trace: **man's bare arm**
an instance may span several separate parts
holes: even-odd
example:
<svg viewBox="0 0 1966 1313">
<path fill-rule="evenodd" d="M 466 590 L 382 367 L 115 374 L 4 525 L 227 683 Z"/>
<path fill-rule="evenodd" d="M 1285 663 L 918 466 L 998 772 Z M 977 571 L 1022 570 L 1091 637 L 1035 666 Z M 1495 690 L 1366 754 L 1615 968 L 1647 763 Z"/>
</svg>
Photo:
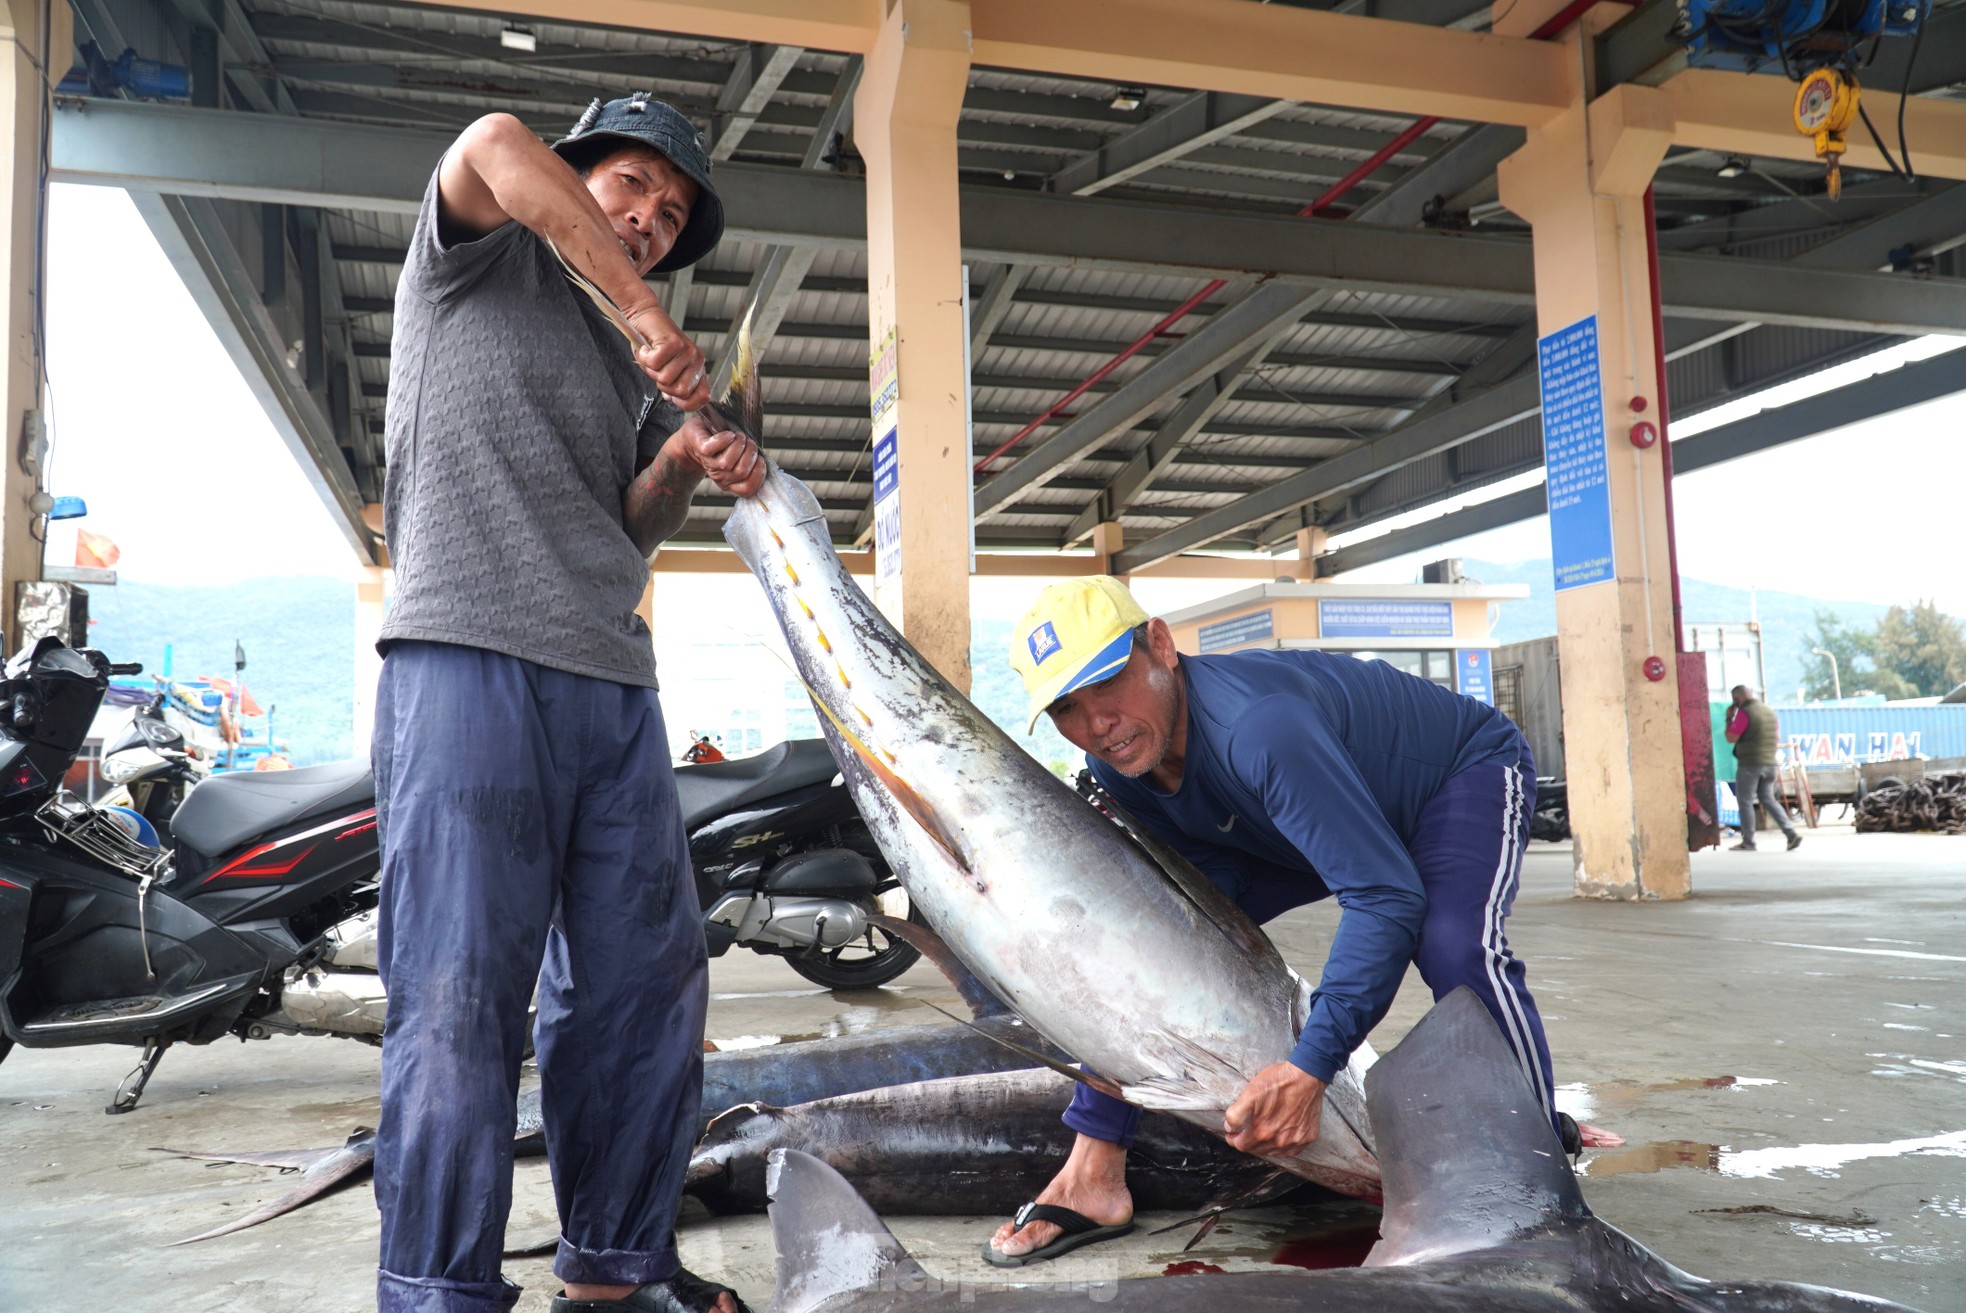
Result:
<svg viewBox="0 0 1966 1313">
<path fill-rule="evenodd" d="M 767 462 L 752 439 L 730 431 L 713 432 L 698 415 L 690 415 L 668 439 L 654 460 L 632 481 L 624 495 L 623 524 L 637 548 L 646 557 L 684 525 L 695 489 L 706 475 L 720 490 L 745 498 L 758 492 L 768 472 Z"/>
<path fill-rule="evenodd" d="M 672 456 L 666 447 L 633 481 L 624 496 L 623 516 L 625 529 L 644 558 L 652 556 L 660 545 L 679 530 L 686 521 L 692 496 L 704 475 L 699 467 Z"/>
<path fill-rule="evenodd" d="M 609 219 L 576 173 L 512 114 L 490 114 L 469 125 L 445 155 L 438 174 L 439 214 L 446 242 L 475 240 L 513 220 L 552 243 L 566 262 L 601 289 L 650 345 L 636 353 L 646 369 L 687 380 L 688 391 L 675 396 L 686 408 L 707 399 L 700 352 L 677 328 L 624 251 Z M 671 365 L 671 358 L 684 355 L 694 363 Z"/>
</svg>

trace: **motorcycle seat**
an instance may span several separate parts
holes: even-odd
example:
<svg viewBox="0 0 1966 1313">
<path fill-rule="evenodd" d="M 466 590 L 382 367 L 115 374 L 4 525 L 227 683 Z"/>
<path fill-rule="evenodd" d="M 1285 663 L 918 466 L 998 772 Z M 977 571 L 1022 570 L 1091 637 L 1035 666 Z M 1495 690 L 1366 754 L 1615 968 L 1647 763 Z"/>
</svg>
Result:
<svg viewBox="0 0 1966 1313">
<path fill-rule="evenodd" d="M 354 761 L 282 771 L 225 773 L 212 776 L 195 786 L 171 818 L 170 829 L 180 843 L 207 857 L 216 857 L 257 836 L 301 822 L 374 803 L 374 782 L 367 762 Z"/>
<path fill-rule="evenodd" d="M 754 756 L 732 761 L 677 767 L 674 773 L 684 827 L 689 832 L 713 818 L 751 802 L 830 780 L 839 770 L 824 739 L 788 740 Z"/>
</svg>

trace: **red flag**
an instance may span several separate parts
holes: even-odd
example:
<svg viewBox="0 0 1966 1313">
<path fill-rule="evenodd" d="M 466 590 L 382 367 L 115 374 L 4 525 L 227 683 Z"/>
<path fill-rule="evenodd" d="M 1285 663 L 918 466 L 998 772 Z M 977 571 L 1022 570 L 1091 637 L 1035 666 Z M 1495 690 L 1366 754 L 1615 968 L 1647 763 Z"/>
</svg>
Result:
<svg viewBox="0 0 1966 1313">
<path fill-rule="evenodd" d="M 75 564 L 80 567 L 107 569 L 114 566 L 120 558 L 120 549 L 114 541 L 107 536 L 77 528 Z"/>
</svg>

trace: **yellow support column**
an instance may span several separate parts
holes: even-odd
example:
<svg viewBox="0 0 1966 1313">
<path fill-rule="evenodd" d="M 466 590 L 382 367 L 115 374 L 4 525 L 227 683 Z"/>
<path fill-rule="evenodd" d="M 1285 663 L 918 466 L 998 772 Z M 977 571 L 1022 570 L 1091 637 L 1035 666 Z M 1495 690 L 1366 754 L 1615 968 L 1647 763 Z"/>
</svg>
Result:
<svg viewBox="0 0 1966 1313">
<path fill-rule="evenodd" d="M 16 584 L 42 577 L 42 545 L 36 534 L 40 460 L 45 454 L 30 437 L 30 429 L 41 434 L 43 354 L 42 347 L 45 253 L 42 240 L 46 200 L 44 144 L 51 106 L 48 86 L 39 69 L 67 70 L 72 51 L 72 13 L 66 2 L 47 7 L 38 0 L 9 0 L 1 20 L 8 54 L 0 60 L 0 158 L 10 190 L 8 204 L 0 209 L 0 247 L 7 255 L 6 342 L 0 393 L 4 393 L 4 432 L 0 432 L 0 466 L 0 584 L 8 651 L 16 638 Z"/>
<path fill-rule="evenodd" d="M 1545 432 L 1551 455 L 1552 534 L 1559 578 L 1556 606 L 1563 681 L 1563 716 L 1576 891 L 1581 896 L 1632 900 L 1683 899 L 1690 891 L 1684 770 L 1681 751 L 1664 484 L 1659 447 L 1634 445 L 1633 426 L 1656 418 L 1659 393 L 1643 202 L 1644 191 L 1673 134 L 1668 99 L 1655 89 L 1626 85 L 1587 107 L 1581 94 L 1572 110 L 1529 134 L 1528 143 L 1500 169 L 1501 199 L 1533 226 L 1539 334 L 1568 343 L 1563 361 L 1545 362 Z M 1551 397 L 1552 365 L 1571 375 L 1561 395 Z M 1597 367 L 1591 372 L 1588 335 L 1594 327 Z M 1571 527 L 1597 525 L 1595 536 Z"/>
<path fill-rule="evenodd" d="M 915 647 L 959 688 L 969 688 L 969 496 L 972 460 L 965 405 L 967 366 L 963 313 L 956 124 L 968 77 L 971 43 L 969 5 L 951 0 L 892 0 L 855 94 L 855 142 L 866 162 L 869 308 L 875 390 L 877 601 Z M 884 450 L 882 441 L 891 430 L 896 440 Z"/>
<path fill-rule="evenodd" d="M 1292 572 L 1302 582 L 1316 582 L 1319 577 L 1318 558 L 1329 550 L 1329 532 L 1321 526 L 1308 526 L 1297 530 L 1295 537 L 1297 563 Z"/>
</svg>

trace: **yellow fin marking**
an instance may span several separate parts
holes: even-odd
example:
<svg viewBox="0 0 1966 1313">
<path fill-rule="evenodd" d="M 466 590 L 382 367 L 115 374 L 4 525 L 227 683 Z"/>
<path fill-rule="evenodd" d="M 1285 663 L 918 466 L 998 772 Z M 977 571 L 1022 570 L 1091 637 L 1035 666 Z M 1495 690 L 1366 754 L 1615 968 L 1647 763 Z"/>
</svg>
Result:
<svg viewBox="0 0 1966 1313">
<path fill-rule="evenodd" d="M 857 704 L 853 704 L 853 710 L 859 715 L 863 722 L 870 726 L 873 722 L 871 715 Z"/>
<path fill-rule="evenodd" d="M 842 666 L 836 666 L 837 675 L 843 686 L 850 689 L 852 686 L 851 680 Z"/>
<path fill-rule="evenodd" d="M 815 632 L 818 641 L 824 650 L 831 652 L 832 648 L 829 640 L 822 630 L 816 630 Z"/>
<path fill-rule="evenodd" d="M 799 586 L 800 582 L 799 577 L 795 569 L 790 562 L 786 562 L 784 568 L 787 575 L 791 580 L 794 586 Z"/>
</svg>

